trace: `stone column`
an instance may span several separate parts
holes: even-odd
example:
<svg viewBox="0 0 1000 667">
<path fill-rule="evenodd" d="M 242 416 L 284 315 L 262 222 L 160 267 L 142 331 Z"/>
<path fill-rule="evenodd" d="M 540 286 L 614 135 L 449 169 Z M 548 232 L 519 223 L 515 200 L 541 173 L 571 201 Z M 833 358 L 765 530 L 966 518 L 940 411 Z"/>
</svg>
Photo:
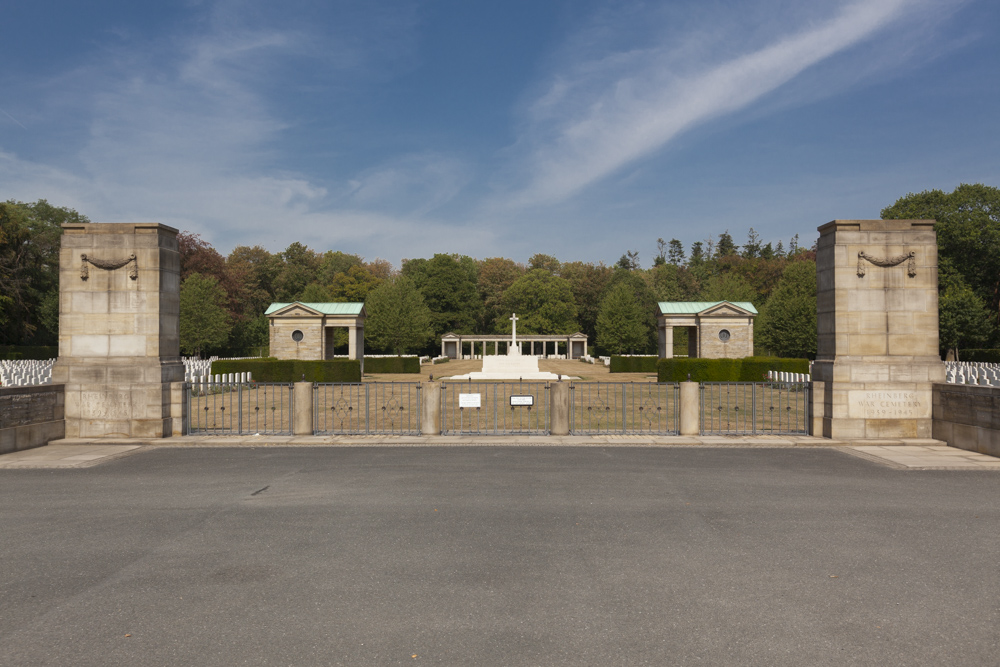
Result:
<svg viewBox="0 0 1000 667">
<path fill-rule="evenodd" d="M 312 382 L 295 382 L 293 386 L 293 435 L 314 435 L 314 387 Z"/>
<path fill-rule="evenodd" d="M 358 358 L 357 353 L 357 328 L 354 324 L 348 327 L 349 331 L 348 341 L 349 343 L 348 358 L 353 360 Z"/>
<path fill-rule="evenodd" d="M 437 382 L 429 382 L 421 385 L 421 434 L 435 436 L 441 434 L 441 385 Z"/>
<path fill-rule="evenodd" d="M 446 343 L 444 339 L 442 339 L 441 344 L 441 355 L 442 357 L 446 356 L 446 354 L 445 347 Z"/>
<path fill-rule="evenodd" d="M 179 261 L 177 230 L 157 223 L 64 223 L 59 268 L 60 300 L 59 358 L 53 369 L 53 382 L 65 384 L 66 437 L 169 438 L 175 429 L 171 383 L 184 381 L 184 368 L 179 355 Z"/>
<path fill-rule="evenodd" d="M 812 433 L 838 439 L 932 438 L 932 382 L 944 382 L 945 368 L 939 357 L 938 338 L 937 246 L 933 220 L 835 220 L 819 228 L 820 236 L 817 247 L 818 309 L 818 354 L 812 370 Z"/>
<path fill-rule="evenodd" d="M 688 334 L 688 358 L 697 358 L 700 352 L 699 347 L 700 326 L 687 326 Z"/>
<path fill-rule="evenodd" d="M 679 404 L 680 420 L 679 435 L 700 435 L 700 419 L 701 415 L 700 398 L 700 386 L 698 382 L 680 382 Z"/>
<path fill-rule="evenodd" d="M 568 435 L 570 431 L 570 406 L 571 394 L 569 382 L 554 382 L 549 384 L 550 390 L 550 435 Z"/>
</svg>

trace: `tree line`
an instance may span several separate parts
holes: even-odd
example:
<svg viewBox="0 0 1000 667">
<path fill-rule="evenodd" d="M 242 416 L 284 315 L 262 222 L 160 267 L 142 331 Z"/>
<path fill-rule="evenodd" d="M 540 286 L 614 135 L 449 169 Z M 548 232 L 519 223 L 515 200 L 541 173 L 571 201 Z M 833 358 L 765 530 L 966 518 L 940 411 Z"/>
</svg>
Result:
<svg viewBox="0 0 1000 667">
<path fill-rule="evenodd" d="M 598 353 L 655 353 L 657 345 L 655 314 L 657 301 L 748 301 L 761 312 L 754 325 L 757 353 L 802 357 L 816 353 L 816 286 L 815 249 L 800 246 L 797 235 L 787 243 L 764 243 L 751 227 L 741 245 L 727 231 L 686 247 L 678 239 L 658 239 L 644 262 L 643 253 L 627 249 L 614 264 L 561 260 L 548 254 L 535 254 L 524 263 L 501 257 L 481 259 L 450 254 L 403 260 L 398 268 L 383 259 L 371 260 L 338 250 L 317 251 L 297 242 L 273 253 L 260 246 L 239 246 L 225 256 L 197 235 L 181 232 L 181 343 L 184 354 L 254 355 L 268 345 L 267 306 L 273 302 L 366 302 L 366 346 L 370 352 L 435 353 L 442 333 L 510 333 L 510 312 L 518 312 L 520 332 L 540 334 L 585 333 Z M 882 218 L 937 218 L 940 272 L 941 345 L 952 349 L 1000 345 L 1000 190 L 982 185 L 962 185 L 950 194 L 935 190 L 905 196 L 882 211 Z M 30 204 L 10 201 L 0 204 L 0 342 L 7 344 L 50 344 L 56 340 L 58 321 L 58 245 L 61 222 L 88 220 L 84 215 L 40 201 Z M 674 338 L 678 353 L 686 352 L 686 333 L 679 329 Z M 347 348 L 345 331 L 334 344 Z"/>
</svg>

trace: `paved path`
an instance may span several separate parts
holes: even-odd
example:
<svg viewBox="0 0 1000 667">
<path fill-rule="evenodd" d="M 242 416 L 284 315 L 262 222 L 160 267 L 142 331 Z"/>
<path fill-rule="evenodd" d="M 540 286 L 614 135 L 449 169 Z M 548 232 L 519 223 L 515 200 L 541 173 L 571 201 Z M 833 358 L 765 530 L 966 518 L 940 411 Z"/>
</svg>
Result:
<svg viewBox="0 0 1000 667">
<path fill-rule="evenodd" d="M 837 448 L 867 460 L 900 469 L 1000 470 L 1000 459 L 950 447 L 936 440 L 891 440 L 856 442 L 843 442 L 808 436 L 694 436 L 599 435 L 595 436 L 444 436 L 438 437 L 416 436 L 228 436 L 172 438 L 168 440 L 131 440 L 65 439 L 41 448 L 0 456 L 0 468 L 43 468 L 88 467 L 149 447 L 386 447 L 473 446 L 630 447 L 733 447 L 754 448 L 821 447 Z"/>
<path fill-rule="evenodd" d="M 983 472 L 899 471 L 830 448 L 662 447 L 259 447 L 154 448 L 82 470 L 0 470 L 0 665 L 641 665 L 994 665 L 1000 663 L 1000 567 L 1000 476 Z"/>
</svg>

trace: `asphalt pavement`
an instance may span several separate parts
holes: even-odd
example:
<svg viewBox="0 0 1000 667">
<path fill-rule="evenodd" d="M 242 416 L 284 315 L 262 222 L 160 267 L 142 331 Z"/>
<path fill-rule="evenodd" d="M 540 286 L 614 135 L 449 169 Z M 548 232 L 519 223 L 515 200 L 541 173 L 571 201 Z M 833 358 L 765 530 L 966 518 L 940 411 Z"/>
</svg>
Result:
<svg viewBox="0 0 1000 667">
<path fill-rule="evenodd" d="M 330 448 L 153 448 L 85 469 L 0 470 L 0 665 L 995 665 L 1000 662 L 1000 476 L 994 472 L 894 470 L 833 449 L 564 447 Z"/>
</svg>

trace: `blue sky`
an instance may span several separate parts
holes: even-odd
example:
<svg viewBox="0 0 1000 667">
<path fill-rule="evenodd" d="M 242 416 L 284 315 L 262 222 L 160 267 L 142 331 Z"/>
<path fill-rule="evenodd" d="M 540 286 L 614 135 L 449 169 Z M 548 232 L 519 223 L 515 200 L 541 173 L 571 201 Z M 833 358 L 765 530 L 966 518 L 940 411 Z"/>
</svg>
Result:
<svg viewBox="0 0 1000 667">
<path fill-rule="evenodd" d="M 299 1 L 69 2 L 6 2 L 0 105 L 0 199 L 47 200 L 75 208 L 97 222 L 156 221 L 201 234 L 224 253 L 239 244 L 261 244 L 276 252 L 294 241 L 392 261 L 446 252 L 525 259 L 539 251 L 566 260 L 615 261 L 625 250 L 638 250 L 643 266 L 652 263 L 658 237 L 691 243 L 728 230 L 740 244 L 751 226 L 767 241 L 815 240 L 817 226 L 833 218 L 872 218 L 905 193 L 975 181 L 1000 187 L 1000 4 L 992 0 L 737 1 L 615 2 L 576 0 Z"/>
</svg>

